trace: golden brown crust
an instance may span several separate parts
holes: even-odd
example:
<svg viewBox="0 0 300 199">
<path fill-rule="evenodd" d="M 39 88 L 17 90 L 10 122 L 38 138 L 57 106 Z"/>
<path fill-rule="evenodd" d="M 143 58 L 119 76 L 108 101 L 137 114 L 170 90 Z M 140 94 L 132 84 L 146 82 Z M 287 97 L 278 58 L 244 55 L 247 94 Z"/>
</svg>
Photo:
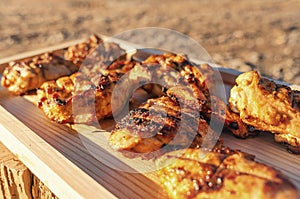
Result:
<svg viewBox="0 0 300 199">
<path fill-rule="evenodd" d="M 68 48 L 64 54 L 64 59 L 60 54 L 65 50 L 62 50 L 57 53 L 45 53 L 41 55 L 28 59 L 22 60 L 23 61 L 12 62 L 5 68 L 1 82 L 3 86 L 8 88 L 8 90 L 18 95 L 23 94 L 28 91 L 39 88 L 45 81 L 55 80 L 60 77 L 68 76 L 78 71 L 81 64 L 84 59 L 92 52 L 96 49 L 99 44 L 103 42 L 100 38 L 93 34 L 88 40 L 84 42 Z"/>
<path fill-rule="evenodd" d="M 241 75 L 236 79 L 237 85 L 232 88 L 229 101 L 231 109 L 239 114 L 242 121 L 249 125 L 250 125 L 259 130 L 268 131 L 279 134 L 289 134 L 287 135 L 276 135 L 276 141 L 288 143 L 292 146 L 294 146 L 294 138 L 299 139 L 300 135 L 300 121 L 299 98 L 299 91 L 294 91 L 289 87 L 277 84 L 274 82 L 264 78 L 261 78 L 255 70 L 251 72 L 248 72 Z"/>
<path fill-rule="evenodd" d="M 38 106 L 42 109 L 49 119 L 56 121 L 60 123 L 69 122 L 73 122 L 72 106 L 72 102 L 71 98 L 73 94 L 74 90 L 74 79 L 78 75 L 77 73 L 70 76 L 62 77 L 55 81 L 55 80 L 43 83 L 39 90 L 37 92 L 38 100 L 39 98 Z"/>
<path fill-rule="evenodd" d="M 207 123 L 204 119 L 198 118 L 194 115 L 191 115 L 187 112 L 183 112 L 179 106 L 178 102 L 174 101 L 168 97 L 164 96 L 156 99 L 150 99 L 138 108 L 133 110 L 119 122 L 117 123 L 116 127 L 112 132 L 109 141 L 110 145 L 115 149 L 123 152 L 128 151 L 143 155 L 148 155 L 144 153 L 149 153 L 157 151 L 166 145 L 174 147 L 194 147 L 201 146 L 204 136 L 206 135 L 209 128 Z"/>
<path fill-rule="evenodd" d="M 278 198 L 296 198 L 298 197 L 296 188 L 278 171 L 270 167 L 260 163 L 255 162 L 252 158 L 238 151 L 232 151 L 228 153 L 216 152 L 210 152 L 201 157 L 202 152 L 198 149 L 186 149 L 165 154 L 159 161 L 160 166 L 165 163 L 165 167 L 159 170 L 158 173 L 162 184 L 165 188 L 170 198 L 243 198 L 261 198 L 265 199 Z"/>
<path fill-rule="evenodd" d="M 88 76 L 79 72 L 69 76 L 60 78 L 55 81 L 45 82 L 37 92 L 39 102 L 39 106 L 50 119 L 60 123 L 92 123 L 112 115 L 111 99 L 112 93 L 118 79 L 125 73 L 133 67 L 135 63 L 130 61 L 123 61 L 119 60 L 110 65 L 104 70 L 102 74 L 95 74 L 92 81 Z M 76 107 L 74 110 L 72 106 Z M 74 113 L 76 117 L 74 119 Z M 72 112 L 76 111 L 76 113 Z"/>
<path fill-rule="evenodd" d="M 274 137 L 275 141 L 280 143 L 287 144 L 288 150 L 289 150 L 294 153 L 299 154 L 300 154 L 300 138 L 298 137 L 293 136 L 290 134 L 275 134 Z"/>
<path fill-rule="evenodd" d="M 26 92 L 40 87 L 43 82 L 56 79 L 62 76 L 70 75 L 79 69 L 76 66 L 70 62 L 64 60 L 56 54 L 52 53 L 44 53 L 44 54 L 34 57 L 33 58 L 15 62 L 11 62 L 4 70 L 2 80 L 1 79 L 2 86 L 7 87 L 9 91 L 10 91 L 17 95 L 22 94 Z"/>
<path fill-rule="evenodd" d="M 241 136 L 248 133 L 248 126 L 244 124 L 236 114 L 229 111 L 227 107 L 223 101 L 217 97 L 211 96 L 208 87 L 207 82 L 212 82 L 213 69 L 207 65 L 201 65 L 197 66 L 187 60 L 187 58 L 181 55 L 171 54 L 163 54 L 161 55 L 151 55 L 142 65 L 136 66 L 133 70 L 135 75 L 146 79 L 162 78 L 165 83 L 167 92 L 160 94 L 164 96 L 154 99 L 150 99 L 145 103 L 133 110 L 126 116 L 118 122 L 110 137 L 110 143 L 113 148 L 120 151 L 131 151 L 137 153 L 148 153 L 159 150 L 166 145 L 174 145 L 190 147 L 201 146 L 204 139 L 209 131 L 213 132 L 210 139 L 213 140 L 218 134 L 208 126 L 212 117 L 217 119 L 216 125 L 223 125 L 224 120 L 226 129 L 233 131 Z M 138 71 L 143 71 L 143 66 L 146 70 L 145 74 Z M 180 139 L 177 137 L 176 141 L 172 140 L 179 134 Z"/>
<path fill-rule="evenodd" d="M 103 43 L 103 40 L 99 37 L 96 35 L 92 35 L 87 39 L 88 40 L 81 43 L 75 45 L 68 48 L 64 55 L 65 59 L 71 61 L 79 67 L 80 67 L 84 59 L 94 51 L 99 45 L 99 44 Z"/>
</svg>

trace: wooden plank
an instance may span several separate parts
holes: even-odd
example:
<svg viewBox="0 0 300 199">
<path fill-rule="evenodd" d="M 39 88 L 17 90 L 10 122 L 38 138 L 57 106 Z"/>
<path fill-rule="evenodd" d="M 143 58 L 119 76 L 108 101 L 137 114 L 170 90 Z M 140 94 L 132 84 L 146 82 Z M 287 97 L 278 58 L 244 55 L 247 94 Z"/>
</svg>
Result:
<svg viewBox="0 0 300 199">
<path fill-rule="evenodd" d="M 0 142 L 0 194 L 1 198 L 8 199 L 58 199 L 37 177 L 33 175 L 31 171 L 14 155 Z"/>
<path fill-rule="evenodd" d="M 17 119 L 11 114 L 6 111 L 7 110 L 0 106 L 0 115 L 2 116 L 0 119 L 0 134 L 1 140 L 7 147 L 11 151 L 35 174 L 60 198 L 90 198 L 96 195 L 105 197 L 106 198 L 112 198 L 116 197 L 106 189 L 96 182 L 89 176 L 47 143 L 34 132 Z M 77 180 L 73 180 L 75 176 Z"/>
<path fill-rule="evenodd" d="M 1 183 L 0 190 L 0 195 L 4 198 L 18 198 L 31 199 L 32 197 L 31 189 L 32 179 L 32 175 L 29 169 L 12 155 L 8 149 L 1 143 L 0 144 L 0 185 Z"/>
</svg>

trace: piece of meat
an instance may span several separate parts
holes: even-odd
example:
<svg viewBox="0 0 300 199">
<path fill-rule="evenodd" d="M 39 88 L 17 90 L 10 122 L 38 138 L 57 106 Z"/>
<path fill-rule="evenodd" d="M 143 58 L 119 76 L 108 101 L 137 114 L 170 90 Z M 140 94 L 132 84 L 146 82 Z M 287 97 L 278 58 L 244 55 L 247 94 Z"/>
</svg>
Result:
<svg viewBox="0 0 300 199">
<path fill-rule="evenodd" d="M 39 106 L 50 119 L 60 123 L 91 123 L 112 115 L 111 98 L 113 90 L 119 79 L 135 65 L 135 62 L 131 61 L 130 57 L 127 57 L 125 52 L 118 44 L 111 42 L 103 43 L 97 36 L 92 36 L 88 41 L 69 48 L 66 57 L 78 65 L 81 64 L 79 71 L 74 75 L 62 77 L 55 81 L 46 82 L 38 89 L 37 93 L 39 101 Z M 122 108 L 123 103 L 115 104 L 117 110 Z M 124 101 L 125 96 L 119 96 L 120 101 Z M 80 51 L 84 51 L 84 53 L 80 53 Z M 74 53 L 78 51 L 78 54 Z"/>
<path fill-rule="evenodd" d="M 155 71 L 155 76 L 157 80 L 162 79 L 164 83 L 167 87 L 165 89 L 168 96 L 176 99 L 182 102 L 182 104 L 186 103 L 190 108 L 199 110 L 206 118 L 211 119 L 211 115 L 222 123 L 222 121 L 225 121 L 224 127 L 238 137 L 243 138 L 256 135 L 258 132 L 251 127 L 243 123 L 239 117 L 239 115 L 231 111 L 221 99 L 211 94 L 215 94 L 219 83 L 216 78 L 215 71 L 207 64 L 202 64 L 198 65 L 191 62 L 184 55 L 167 53 L 160 55 L 153 55 L 149 57 L 143 62 L 147 64 L 148 68 L 154 67 L 151 71 Z M 159 68 L 156 67 L 158 63 Z"/>
<path fill-rule="evenodd" d="M 295 151 L 299 151 L 299 145 L 293 143 L 295 139 L 299 140 L 300 136 L 300 126 L 299 91 L 295 91 L 286 86 L 277 84 L 274 82 L 265 78 L 260 77 L 257 71 L 252 71 L 240 75 L 236 80 L 236 85 L 232 88 L 229 101 L 231 110 L 237 112 L 244 123 L 252 126 L 256 129 L 259 130 L 272 132 L 278 134 L 286 134 L 282 136 L 276 134 L 276 141 L 289 143 Z"/>
<path fill-rule="evenodd" d="M 230 108 L 226 105 L 224 101 L 223 101 L 219 98 L 215 96 L 212 96 L 211 99 L 214 112 L 212 112 L 212 115 L 218 119 L 216 120 L 224 121 L 224 129 L 230 131 L 234 135 L 239 138 L 245 138 L 255 136 L 260 132 L 255 129 L 255 128 L 244 123 L 241 119 L 238 114 L 230 110 Z"/>
<path fill-rule="evenodd" d="M 39 100 L 38 105 L 44 112 L 47 117 L 52 120 L 56 121 L 60 123 L 71 122 L 73 121 L 72 106 L 72 96 L 74 92 L 74 86 L 75 78 L 80 74 L 76 73 L 74 75 L 59 78 L 58 80 L 54 80 L 43 83 L 37 91 L 37 95 Z"/>
<path fill-rule="evenodd" d="M 154 71 L 155 76 L 158 80 L 163 78 L 164 85 L 166 85 L 167 95 L 180 101 L 187 104 L 192 109 L 197 109 L 208 118 L 211 119 L 211 115 L 222 123 L 222 121 L 225 121 L 225 128 L 238 137 L 243 138 L 256 135 L 258 132 L 251 127 L 243 123 L 237 114 L 231 111 L 221 99 L 210 94 L 215 94 L 215 93 L 219 83 L 215 77 L 215 71 L 207 64 L 202 64 L 198 65 L 190 62 L 186 56 L 178 54 L 166 53 L 161 55 L 153 55 L 147 58 L 144 63 L 148 64 L 147 67 Z M 158 64 L 159 68 L 156 68 Z"/>
<path fill-rule="evenodd" d="M 258 132 L 251 127 L 242 122 L 238 114 L 231 111 L 228 107 L 223 100 L 216 96 L 207 96 L 199 90 L 193 89 L 194 90 L 186 89 L 183 87 L 173 87 L 167 90 L 167 95 L 173 99 L 178 101 L 182 101 L 182 104 L 186 104 L 190 109 L 195 110 L 199 110 L 200 114 L 202 114 L 205 119 L 209 121 L 213 118 L 215 121 L 215 125 L 224 125 L 224 129 L 225 129 L 231 132 L 236 136 L 240 138 L 245 138 L 251 136 L 255 136 Z M 197 99 L 196 101 L 194 95 L 190 92 L 197 92 Z M 214 127 L 212 124 L 212 129 Z"/>
<path fill-rule="evenodd" d="M 2 86 L 7 87 L 9 91 L 17 95 L 23 94 L 28 91 L 38 88 L 43 82 L 59 78 L 59 77 L 69 75 L 77 71 L 79 69 L 74 64 L 63 59 L 59 56 L 52 53 L 46 53 L 39 56 L 33 57 L 33 58 L 15 62 L 11 62 L 5 69 L 1 81 Z"/>
<path fill-rule="evenodd" d="M 135 76 L 140 76 L 143 81 L 148 78 L 151 80 L 157 78 L 163 80 L 162 89 L 167 91 L 158 94 L 159 98 L 153 99 L 149 99 L 148 101 L 132 111 L 118 122 L 110 137 L 110 145 L 115 149 L 121 151 L 125 154 L 126 151 L 132 152 L 137 155 L 151 153 L 157 151 L 161 152 L 161 148 L 165 146 L 187 147 L 191 146 L 201 146 L 204 139 L 209 131 L 211 134 L 207 137 L 213 141 L 219 134 L 213 130 L 218 129 L 220 134 L 223 129 L 223 124 L 225 119 L 225 128 L 236 132 L 236 134 L 248 134 L 248 128 L 235 113 L 230 112 L 223 101 L 217 97 L 211 96 L 207 84 L 210 80 L 213 70 L 207 65 L 194 65 L 181 55 L 168 54 L 150 56 L 143 64 L 137 67 L 143 67 L 138 70 L 136 66 L 129 72 L 133 74 L 128 78 L 133 80 Z M 212 117 L 217 120 L 210 129 L 209 124 Z M 144 73 L 138 72 L 144 69 Z"/>
<path fill-rule="evenodd" d="M 121 76 L 134 67 L 135 62 L 124 60 L 119 60 L 114 62 L 105 69 L 102 70 L 102 74 L 97 73 L 93 75 L 89 73 L 90 77 L 79 72 L 69 76 L 60 78 L 55 81 L 45 82 L 37 92 L 39 102 L 39 106 L 50 119 L 60 123 L 92 123 L 112 115 L 111 98 L 114 87 Z M 124 95 L 119 96 L 119 101 L 123 101 Z M 122 109 L 122 107 L 116 107 L 116 109 Z M 116 106 L 124 105 L 121 103 Z M 94 79 L 90 79 L 91 75 Z"/>
<path fill-rule="evenodd" d="M 200 149 L 186 149 L 171 152 L 166 154 L 156 161 L 160 168 L 158 172 L 161 182 L 170 198 L 179 199 L 205 198 L 209 199 L 220 198 L 246 199 L 251 198 L 272 199 L 291 198 L 298 199 L 297 190 L 293 184 L 288 180 L 278 171 L 266 165 L 254 161 L 254 157 L 239 151 L 228 150 L 220 151 L 213 151 L 204 154 Z"/>
<path fill-rule="evenodd" d="M 114 149 L 123 152 L 126 156 L 126 152 L 133 152 L 128 154 L 133 154 L 132 157 L 141 156 L 152 158 L 155 155 L 160 155 L 167 150 L 171 150 L 175 148 L 188 147 L 197 147 L 201 146 L 204 137 L 209 130 L 207 122 L 198 114 L 194 115 L 193 111 L 189 110 L 182 110 L 178 102 L 166 96 L 161 96 L 163 97 L 148 100 L 138 108 L 133 110 L 126 116 L 118 122 L 115 128 L 110 135 L 109 143 Z M 164 149 L 160 150 L 163 146 L 168 146 Z"/>
<path fill-rule="evenodd" d="M 73 62 L 78 67 L 80 67 L 84 59 L 86 59 L 88 55 L 89 55 L 99 47 L 100 46 L 98 45 L 103 43 L 103 40 L 99 37 L 96 35 L 92 35 L 87 39 L 88 40 L 81 43 L 69 47 L 65 53 L 64 56 L 65 59 Z"/>
<path fill-rule="evenodd" d="M 290 134 L 274 134 L 274 138 L 276 142 L 286 144 L 289 151 L 294 152 L 292 153 L 300 154 L 300 137 L 296 137 Z"/>
<path fill-rule="evenodd" d="M 184 56 L 170 53 L 159 55 L 153 55 L 147 58 L 141 65 L 137 66 L 131 71 L 128 79 L 135 77 L 141 81 L 154 82 L 161 85 L 161 91 L 156 93 L 159 98 L 153 99 L 149 99 L 148 101 L 132 111 L 118 122 L 115 129 L 112 131 L 109 142 L 114 149 L 121 151 L 125 154 L 128 152 L 134 156 L 145 155 L 150 157 L 161 152 L 166 148 L 179 147 L 200 146 L 204 137 L 207 133 L 209 129 L 207 121 L 200 115 L 200 112 L 206 112 L 209 108 L 209 90 L 206 84 L 210 79 L 213 72 L 210 66 L 206 65 L 195 66 Z M 153 85 L 144 88 L 150 92 L 153 92 Z M 167 93 L 163 92 L 167 89 Z"/>
<path fill-rule="evenodd" d="M 197 65 L 189 61 L 187 57 L 179 54 L 166 53 L 159 55 L 151 55 L 146 60 L 141 63 L 136 65 L 128 74 L 124 83 L 121 83 L 122 87 L 122 90 L 126 90 L 126 92 L 133 92 L 126 88 L 130 88 L 130 84 L 136 84 L 148 92 L 152 97 L 154 96 L 158 97 L 166 95 L 166 90 L 171 90 L 176 91 L 172 88 L 185 88 L 189 93 L 190 100 L 195 99 L 194 108 L 198 108 L 204 111 L 209 109 L 210 101 L 208 85 L 213 89 L 217 86 L 213 82 L 213 77 L 214 71 L 209 65 L 205 64 Z M 183 98 L 187 98 L 187 95 L 182 97 Z"/>
<path fill-rule="evenodd" d="M 144 67 L 148 69 L 151 75 L 151 81 L 158 82 L 167 89 L 176 86 L 189 86 L 193 89 L 198 90 L 200 89 L 206 96 L 209 96 L 209 91 L 214 90 L 216 86 L 215 81 L 214 75 L 215 71 L 207 64 L 202 64 L 198 65 L 190 61 L 185 55 L 169 53 L 166 53 L 161 55 L 152 55 L 147 58 L 144 62 Z M 197 92 L 194 93 L 197 94 Z"/>
<path fill-rule="evenodd" d="M 64 54 L 64 50 L 59 51 L 54 53 L 47 53 L 27 59 L 15 62 L 12 62 L 5 68 L 1 82 L 3 86 L 9 88 L 7 89 L 17 95 L 23 94 L 31 90 L 39 88 L 44 82 L 57 79 L 57 78 L 70 75 L 78 71 L 81 64 L 84 59 L 92 52 L 96 49 L 99 44 L 103 42 L 100 38 L 93 34 L 88 40 L 84 42 L 68 48 Z"/>
</svg>

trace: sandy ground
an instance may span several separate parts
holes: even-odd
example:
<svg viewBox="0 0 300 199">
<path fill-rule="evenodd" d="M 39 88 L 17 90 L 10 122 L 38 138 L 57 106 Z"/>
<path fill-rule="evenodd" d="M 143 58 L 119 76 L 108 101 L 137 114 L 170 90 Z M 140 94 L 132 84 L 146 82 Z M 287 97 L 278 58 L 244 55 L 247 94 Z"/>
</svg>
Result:
<svg viewBox="0 0 300 199">
<path fill-rule="evenodd" d="M 57 0 L 48 1 L 28 0 L 0 0 L 0 58 L 26 51 L 57 44 L 66 41 L 86 37 L 93 33 L 98 33 L 111 36 L 130 29 L 146 27 L 161 27 L 173 29 L 189 36 L 201 44 L 208 52 L 216 63 L 243 71 L 257 69 L 263 74 L 273 78 L 293 83 L 300 84 L 300 0 L 294 0 L 198 0 L 179 1 L 163 0 L 144 1 L 140 0 L 111 1 L 81 0 L 67 0 L 63 1 Z"/>
</svg>

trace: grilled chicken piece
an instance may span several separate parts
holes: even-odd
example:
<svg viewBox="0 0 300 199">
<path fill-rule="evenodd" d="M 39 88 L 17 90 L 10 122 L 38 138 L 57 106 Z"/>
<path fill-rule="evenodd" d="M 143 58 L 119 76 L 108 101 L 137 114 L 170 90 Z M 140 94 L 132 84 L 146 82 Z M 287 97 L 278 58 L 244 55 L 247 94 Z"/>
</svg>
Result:
<svg viewBox="0 0 300 199">
<path fill-rule="evenodd" d="M 245 138 L 255 136 L 260 132 L 251 126 L 244 123 L 241 119 L 238 114 L 230 110 L 230 108 L 219 98 L 215 96 L 212 96 L 211 99 L 214 112 L 212 112 L 213 116 L 217 118 L 217 120 L 224 121 L 225 121 L 224 126 L 225 130 L 231 131 L 230 132 L 234 135 L 239 138 Z"/>
<path fill-rule="evenodd" d="M 62 76 L 69 75 L 73 73 L 79 69 L 72 63 L 67 61 L 66 61 L 59 56 L 52 53 L 47 53 L 37 56 L 31 59 L 27 59 L 22 61 L 12 62 L 5 68 L 1 82 L 2 86 L 7 87 L 9 91 L 10 91 L 17 95 L 22 94 L 30 90 L 38 88 L 43 82 L 51 80 L 58 78 Z"/>
<path fill-rule="evenodd" d="M 274 138 L 276 142 L 286 144 L 289 151 L 294 152 L 292 153 L 300 154 L 300 137 L 296 137 L 290 134 L 276 134 L 275 133 Z"/>
<path fill-rule="evenodd" d="M 199 111 L 207 112 L 209 104 L 209 91 L 206 85 L 210 80 L 213 71 L 209 65 L 202 65 L 197 67 L 189 61 L 186 57 L 176 54 L 169 53 L 161 55 L 153 55 L 149 57 L 140 65 L 140 70 L 136 67 L 130 72 L 134 75 L 139 76 L 140 81 L 149 80 L 155 82 L 159 82 L 163 88 L 159 90 L 169 89 L 166 96 L 165 92 L 156 92 L 158 96 L 164 95 L 156 99 L 150 99 L 139 107 L 133 110 L 116 124 L 116 128 L 112 131 L 109 142 L 114 149 L 121 151 L 125 154 L 131 154 L 131 156 L 146 156 L 150 157 L 161 152 L 166 148 L 196 146 L 201 145 L 204 137 L 207 133 L 209 128 L 206 120 L 200 116 Z M 145 88 L 153 93 L 153 87 Z"/>
<path fill-rule="evenodd" d="M 186 149 L 168 153 L 158 160 L 158 163 L 161 168 L 158 172 L 161 182 L 170 198 L 178 199 L 205 198 L 209 199 L 220 198 L 246 199 L 255 198 L 265 199 L 298 198 L 297 191 L 293 184 L 286 179 L 280 172 L 266 165 L 254 161 L 254 157 L 243 153 L 239 151 L 227 150 L 212 151 L 204 155 L 200 149 Z"/>
<path fill-rule="evenodd" d="M 168 145 L 166 150 L 171 149 L 178 147 L 199 147 L 202 143 L 204 137 L 207 133 L 209 129 L 207 122 L 192 110 L 187 109 L 185 110 L 180 107 L 179 103 L 166 96 L 154 99 L 150 99 L 138 108 L 133 110 L 126 116 L 122 120 L 117 123 L 116 127 L 112 132 L 110 136 L 109 143 L 114 149 L 121 151 L 126 155 L 126 151 L 133 152 L 131 157 L 142 156 L 152 158 L 153 154 L 157 155 L 161 155 L 165 149 L 158 151 L 159 150 L 166 145 Z"/>
<path fill-rule="evenodd" d="M 166 53 L 161 55 L 151 55 L 143 62 L 152 75 L 152 80 L 155 80 L 155 82 L 161 82 L 162 86 L 168 88 L 180 85 L 183 86 L 189 86 L 193 89 L 197 91 L 195 93 L 197 98 L 198 89 L 207 96 L 209 96 L 209 90 L 214 90 L 216 86 L 214 76 L 214 71 L 208 64 L 204 64 L 198 65 L 191 62 L 186 56 L 180 54 Z"/>
<path fill-rule="evenodd" d="M 259 76 L 258 72 L 252 71 L 240 75 L 236 80 L 236 85 L 232 88 L 229 101 L 231 110 L 237 112 L 244 123 L 248 124 L 259 130 L 272 132 L 278 134 L 275 138 L 276 141 L 283 142 L 290 144 L 293 151 L 299 151 L 300 127 L 299 91 L 295 91 L 286 86 L 277 84 L 274 82 Z"/>
<path fill-rule="evenodd" d="M 64 56 L 66 60 L 72 61 L 78 67 L 80 67 L 84 59 L 99 47 L 100 46 L 98 45 L 103 43 L 103 40 L 96 35 L 91 35 L 89 39 L 88 40 L 70 47 L 66 51 Z"/>
<path fill-rule="evenodd" d="M 211 96 L 206 97 L 205 94 L 198 90 L 193 89 L 192 92 L 198 91 L 196 95 L 198 99 L 194 101 L 193 95 L 189 89 L 180 88 L 176 87 L 173 87 L 167 90 L 167 95 L 173 99 L 179 101 L 185 102 L 190 109 L 195 110 L 195 109 L 199 110 L 206 120 L 211 121 L 212 117 L 215 120 L 216 124 L 221 125 L 224 123 L 224 129 L 230 131 L 236 136 L 240 138 L 245 138 L 251 136 L 255 136 L 258 132 L 253 129 L 252 127 L 247 125 L 240 119 L 238 114 L 231 111 L 228 107 L 223 100 L 215 96 Z M 211 127 L 214 128 L 214 126 Z"/>
<path fill-rule="evenodd" d="M 132 69 L 135 63 L 131 61 L 119 60 L 110 65 L 104 70 L 102 70 L 102 74 L 94 74 L 92 81 L 89 76 L 88 76 L 78 72 L 70 76 L 60 78 L 55 81 L 45 82 L 37 92 L 39 102 L 39 106 L 50 119 L 60 123 L 91 123 L 101 119 L 112 115 L 111 100 L 112 92 L 117 82 L 122 75 L 131 69 Z M 119 96 L 119 101 L 124 101 L 123 96 Z M 116 109 L 122 109 L 122 107 L 116 107 Z M 93 76 L 90 72 L 90 76 Z"/>
<path fill-rule="evenodd" d="M 54 80 L 43 83 L 37 91 L 37 95 L 39 100 L 38 105 L 45 113 L 49 119 L 56 121 L 60 123 L 69 122 L 73 122 L 72 105 L 72 96 L 74 92 L 74 86 L 75 78 L 80 74 L 76 73 L 74 75 L 59 78 L 58 80 Z"/>
<path fill-rule="evenodd" d="M 23 94 L 26 92 L 40 87 L 44 82 L 57 79 L 57 78 L 70 75 L 78 71 L 79 67 L 81 63 L 86 57 L 90 53 L 103 41 L 93 34 L 87 41 L 77 45 L 69 47 L 65 53 L 65 58 L 60 55 L 62 51 L 55 53 L 47 53 L 28 59 L 16 62 L 12 62 L 5 68 L 1 82 L 3 86 L 8 88 L 8 90 L 16 94 L 16 95 Z"/>
<path fill-rule="evenodd" d="M 147 58 L 144 63 L 148 64 L 147 67 L 150 68 L 154 66 L 155 76 L 158 79 L 163 79 L 164 85 L 168 86 L 167 91 L 167 95 L 172 98 L 186 103 L 192 109 L 198 109 L 206 118 L 211 119 L 211 114 L 220 121 L 225 121 L 225 128 L 230 131 L 235 135 L 241 138 L 243 138 L 256 135 L 258 132 L 251 127 L 243 123 L 239 117 L 239 115 L 231 111 L 221 99 L 215 96 L 211 95 L 215 93 L 220 82 L 217 82 L 215 76 L 215 71 L 207 64 L 198 65 L 191 62 L 185 56 L 178 54 L 167 53 L 160 55 L 153 55 Z M 156 67 L 158 63 L 159 68 Z M 181 87 L 177 86 L 179 83 Z M 175 71 L 179 73 L 174 73 Z"/>
<path fill-rule="evenodd" d="M 196 66 L 190 63 L 187 59 L 180 55 L 169 54 L 151 56 L 140 66 L 145 68 L 146 73 L 152 79 L 158 78 L 163 80 L 167 90 L 166 93 L 158 94 L 163 96 L 156 99 L 151 99 L 137 108 L 133 110 L 119 122 L 117 124 L 110 137 L 110 145 L 115 149 L 121 151 L 125 154 L 128 151 L 138 154 L 144 153 L 156 154 L 151 152 L 159 151 L 163 146 L 181 146 L 181 147 L 201 145 L 203 139 L 210 130 L 212 133 L 212 141 L 218 134 L 210 129 L 208 123 L 211 119 L 213 114 L 217 120 L 216 125 L 222 125 L 222 120 L 225 121 L 225 127 L 240 134 L 247 134 L 248 128 L 239 118 L 238 116 L 234 117 L 235 113 L 229 112 L 225 104 L 221 99 L 211 96 L 207 84 L 213 75 L 213 70 L 207 65 Z M 135 66 L 133 74 L 139 75 L 139 71 Z M 212 110 L 212 106 L 216 107 Z"/>
</svg>

